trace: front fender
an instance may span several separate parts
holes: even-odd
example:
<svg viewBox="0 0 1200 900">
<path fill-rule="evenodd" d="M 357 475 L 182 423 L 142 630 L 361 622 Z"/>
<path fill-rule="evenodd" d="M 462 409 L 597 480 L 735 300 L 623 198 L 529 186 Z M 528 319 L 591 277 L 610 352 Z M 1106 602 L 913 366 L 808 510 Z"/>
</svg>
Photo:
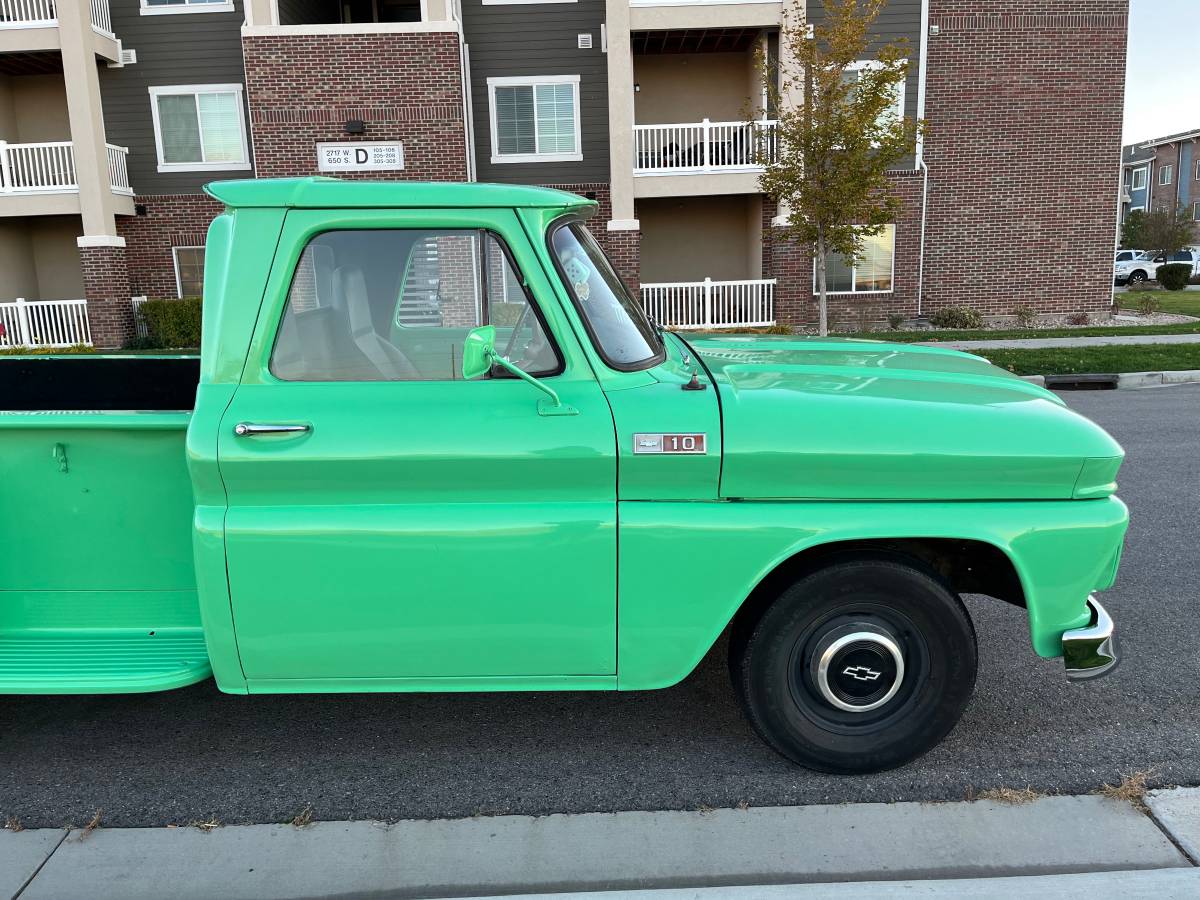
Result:
<svg viewBox="0 0 1200 900">
<path fill-rule="evenodd" d="M 1060 656 L 1063 631 L 1087 625 L 1090 615 L 1086 602 L 1089 592 L 1109 588 L 1114 579 L 1128 517 L 1124 503 L 1112 497 L 1094 500 L 1011 502 L 815 502 L 793 501 L 672 502 L 620 502 L 619 539 L 618 687 L 625 690 L 663 688 L 678 682 L 694 669 L 755 587 L 777 567 L 805 550 L 836 542 L 895 539 L 951 539 L 980 541 L 997 547 L 1012 561 L 1025 593 L 1032 646 L 1040 657 Z"/>
</svg>

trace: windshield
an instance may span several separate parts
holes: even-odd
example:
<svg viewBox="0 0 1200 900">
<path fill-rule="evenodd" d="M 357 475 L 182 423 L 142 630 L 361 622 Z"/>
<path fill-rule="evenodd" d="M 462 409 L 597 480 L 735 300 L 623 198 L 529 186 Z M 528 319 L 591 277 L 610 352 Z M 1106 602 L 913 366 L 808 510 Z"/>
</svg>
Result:
<svg viewBox="0 0 1200 900">
<path fill-rule="evenodd" d="M 660 339 L 637 301 L 613 268 L 593 237 L 582 224 L 576 222 L 558 228 L 553 232 L 551 243 L 560 270 L 596 347 L 606 362 L 617 369 L 630 370 L 661 360 L 663 349 Z"/>
</svg>

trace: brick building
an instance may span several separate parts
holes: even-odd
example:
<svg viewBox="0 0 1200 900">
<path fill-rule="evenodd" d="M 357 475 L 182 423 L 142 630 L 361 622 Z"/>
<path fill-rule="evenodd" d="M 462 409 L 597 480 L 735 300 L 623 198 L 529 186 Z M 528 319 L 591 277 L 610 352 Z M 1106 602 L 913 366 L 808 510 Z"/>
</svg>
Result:
<svg viewBox="0 0 1200 900">
<path fill-rule="evenodd" d="M 219 209 L 201 190 L 211 180 L 336 172 L 350 178 L 471 180 L 542 184 L 583 193 L 601 204 L 593 230 L 660 321 L 695 325 L 716 307 L 727 321 L 805 324 L 815 317 L 811 253 L 776 239 L 781 212 L 760 192 L 749 146 L 775 128 L 754 70 L 755 51 L 776 56 L 785 9 L 819 22 L 821 0 L 545 0 L 48 0 L 25 6 L 38 21 L 0 21 L 0 298 L 86 302 L 93 343 L 117 347 L 135 333 L 132 298 L 194 295 L 200 291 L 205 227 Z M 926 315 L 947 304 L 967 304 L 989 315 L 1008 315 L 1021 303 L 1047 313 L 1107 311 L 1111 302 L 1112 194 L 1107 179 L 1118 156 L 1128 0 L 995 0 L 985 6 L 966 0 L 892 0 L 876 25 L 879 39 L 906 38 L 911 60 L 897 111 L 928 121 L 927 138 L 891 176 L 904 209 L 855 265 L 831 258 L 834 324 Z M 1030 279 L 1022 274 L 1033 256 L 1064 261 Z M 371 165 L 345 172 L 354 154 L 370 155 Z"/>
</svg>

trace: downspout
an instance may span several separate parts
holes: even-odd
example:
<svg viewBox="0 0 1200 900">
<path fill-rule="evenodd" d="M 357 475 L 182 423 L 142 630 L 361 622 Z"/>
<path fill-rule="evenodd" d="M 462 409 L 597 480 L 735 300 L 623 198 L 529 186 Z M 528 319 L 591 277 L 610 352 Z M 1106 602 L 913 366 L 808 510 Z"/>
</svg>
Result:
<svg viewBox="0 0 1200 900">
<path fill-rule="evenodd" d="M 923 317 L 923 283 L 926 243 L 926 227 L 929 196 L 929 170 L 924 158 L 924 137 L 919 133 L 915 150 L 916 166 L 923 172 L 922 199 L 922 208 L 920 230 L 918 271 L 917 320 Z M 921 15 L 921 37 L 919 63 L 917 114 L 918 121 L 923 121 L 925 114 L 929 29 L 929 10 L 930 0 L 922 0 Z"/>
<path fill-rule="evenodd" d="M 461 4 L 461 0 L 447 0 L 447 13 L 455 22 L 459 39 L 461 91 L 461 99 L 464 118 L 464 129 L 466 176 L 468 182 L 476 182 L 476 159 L 473 135 L 473 111 L 471 89 L 469 48 L 466 42 Z"/>
</svg>

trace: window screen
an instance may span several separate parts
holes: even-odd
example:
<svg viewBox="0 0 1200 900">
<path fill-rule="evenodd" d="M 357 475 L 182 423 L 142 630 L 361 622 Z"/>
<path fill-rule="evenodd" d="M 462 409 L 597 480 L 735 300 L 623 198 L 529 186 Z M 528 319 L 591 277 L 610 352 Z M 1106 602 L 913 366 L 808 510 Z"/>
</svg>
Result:
<svg viewBox="0 0 1200 900">
<path fill-rule="evenodd" d="M 461 379 L 462 348 L 468 331 L 483 324 L 495 325 L 497 351 L 529 374 L 548 375 L 561 370 L 559 358 L 519 273 L 495 236 L 487 232 L 439 230 L 356 230 L 328 232 L 315 237 L 306 247 L 296 267 L 270 363 L 270 371 L 280 379 L 296 381 L 404 381 Z"/>
</svg>

